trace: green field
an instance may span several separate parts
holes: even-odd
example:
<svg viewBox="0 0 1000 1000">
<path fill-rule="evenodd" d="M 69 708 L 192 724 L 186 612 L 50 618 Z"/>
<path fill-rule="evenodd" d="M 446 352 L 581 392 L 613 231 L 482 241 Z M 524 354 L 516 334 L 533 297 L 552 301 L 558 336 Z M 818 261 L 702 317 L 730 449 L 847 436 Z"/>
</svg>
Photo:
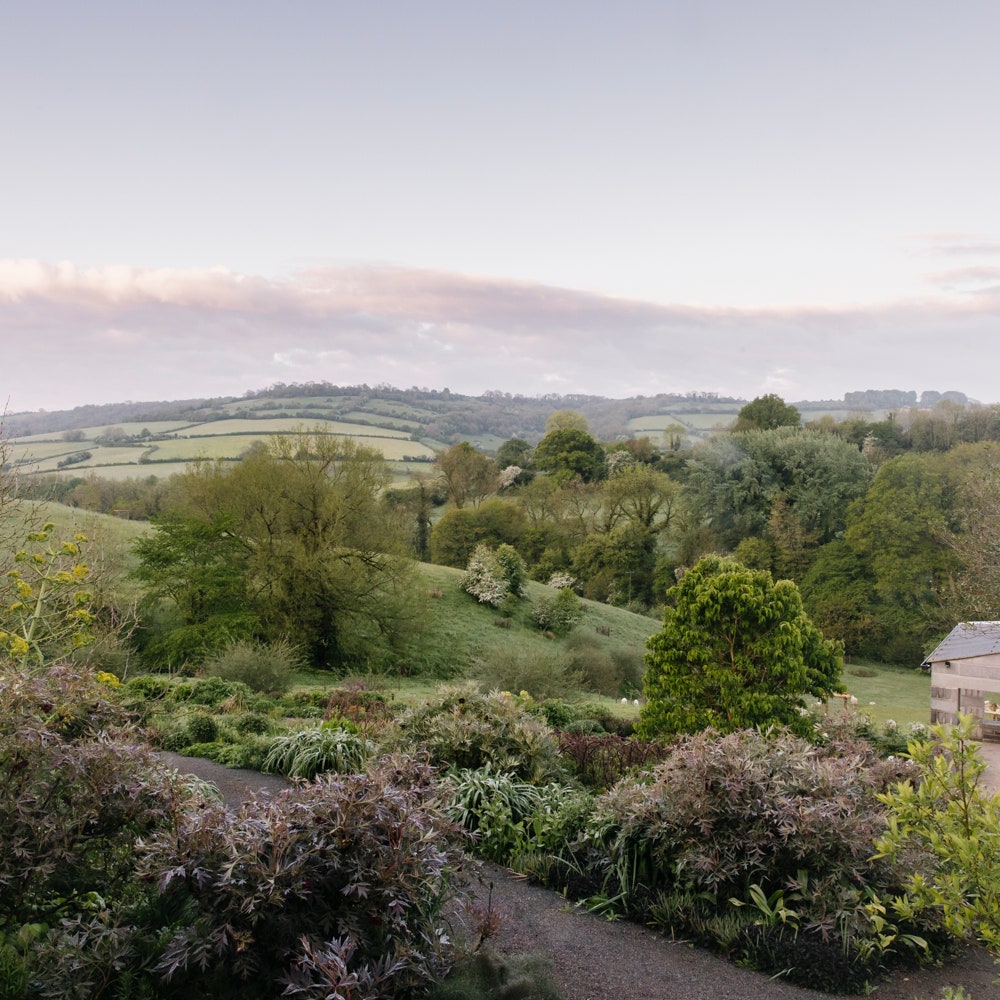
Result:
<svg viewBox="0 0 1000 1000">
<path fill-rule="evenodd" d="M 318 418 L 310 421 L 289 417 L 265 417 L 260 419 L 234 418 L 194 423 L 175 421 L 104 425 L 78 430 L 73 436 L 84 435 L 80 440 L 67 441 L 62 434 L 32 435 L 11 443 L 10 458 L 25 473 L 57 473 L 63 475 L 97 474 L 115 479 L 142 477 L 153 474 L 161 478 L 184 470 L 185 464 L 197 458 L 238 460 L 254 443 L 267 441 L 274 435 L 318 430 L 334 435 L 349 437 L 359 444 L 380 451 L 388 461 L 398 463 L 407 458 L 433 459 L 436 451 L 427 444 L 412 440 L 406 427 L 390 426 L 382 427 L 346 421 Z M 120 435 L 136 436 L 149 432 L 142 440 L 114 446 L 99 442 L 111 430 Z M 91 452 L 88 459 L 59 466 L 66 458 L 84 452 Z"/>
<path fill-rule="evenodd" d="M 73 433 L 83 435 L 83 441 L 91 441 L 105 435 L 110 431 L 120 431 L 126 435 L 139 435 L 146 431 L 153 435 L 173 433 L 192 426 L 191 420 L 131 422 L 99 425 L 75 429 Z M 80 443 L 65 440 L 64 432 L 18 436 L 15 443 L 18 447 L 39 442 L 61 442 L 71 449 Z"/>
<path fill-rule="evenodd" d="M 420 429 L 420 423 L 414 420 L 387 414 L 378 414 L 378 420 L 379 426 L 403 431 L 407 433 L 411 433 Z M 371 421 L 371 414 L 364 411 L 350 411 L 340 414 L 345 421 Z"/>
<path fill-rule="evenodd" d="M 834 715 L 847 712 L 867 715 L 880 724 L 891 719 L 901 726 L 917 723 L 928 724 L 930 719 L 930 675 L 917 669 L 867 662 L 854 662 L 845 664 L 843 680 L 849 694 L 857 698 L 857 704 L 846 708 L 842 699 L 832 698 L 827 705 L 827 714 Z"/>
<path fill-rule="evenodd" d="M 738 409 L 700 412 L 670 412 L 662 414 L 637 417 L 628 421 L 629 430 L 633 433 L 651 435 L 662 434 L 666 428 L 679 425 L 685 428 L 693 435 L 699 437 L 705 436 L 712 431 L 725 428 L 732 424 L 738 411 Z"/>
<path fill-rule="evenodd" d="M 105 465 L 90 467 L 75 467 L 58 471 L 63 475 L 94 475 L 104 479 L 115 481 L 134 479 L 146 480 L 150 477 L 157 479 L 165 479 L 175 474 L 181 474 L 187 471 L 190 461 L 186 459 L 172 462 L 154 462 L 138 465 L 133 464 L 125 465 Z M 79 472 L 74 473 L 73 468 L 80 468 Z"/>
<path fill-rule="evenodd" d="M 132 469 L 132 475 L 142 475 L 138 464 L 148 450 L 148 446 L 140 445 L 114 448 L 98 446 L 87 442 L 78 442 L 72 447 L 62 446 L 63 450 L 43 459 L 41 455 L 37 454 L 34 447 L 28 453 L 27 471 L 44 473 L 57 472 L 73 475 L 80 475 L 83 469 L 90 471 L 111 466 L 126 466 Z M 59 462 L 70 455 L 83 451 L 91 451 L 92 458 L 59 468 Z"/>
<path fill-rule="evenodd" d="M 77 442 L 68 442 L 61 439 L 55 440 L 45 437 L 23 441 L 18 441 L 12 448 L 12 458 L 19 462 L 31 461 L 40 463 L 52 459 L 57 459 L 82 450 L 92 450 L 93 446 L 89 440 Z"/>
<path fill-rule="evenodd" d="M 827 706 L 827 713 L 833 720 L 847 714 L 867 717 L 881 726 L 890 719 L 903 729 L 915 723 L 930 724 L 930 678 L 918 671 L 870 663 L 864 669 L 874 671 L 875 677 L 860 677 L 851 673 L 852 665 L 848 665 L 844 675 L 845 687 L 858 699 L 858 703 L 847 708 L 840 698 L 832 698 Z M 495 628 L 485 611 L 477 622 L 452 606 L 452 610 L 431 608 L 431 628 L 440 636 L 450 638 L 454 645 L 456 661 L 466 662 L 509 645 L 516 645 L 545 654 L 552 651 L 552 641 L 528 636 L 511 635 Z M 394 698 L 406 704 L 419 704 L 430 699 L 441 682 L 429 678 L 385 675 L 367 680 L 381 689 L 393 692 Z M 628 623 L 622 619 L 613 619 L 620 630 L 617 636 L 612 631 L 612 643 L 640 653 L 645 651 L 646 628 L 652 635 L 660 626 L 653 620 Z M 602 703 L 620 717 L 637 718 L 639 709 L 632 704 L 621 705 L 618 698 L 604 698 L 588 695 L 586 699 Z M 591 633 L 602 620 L 595 604 L 578 628 Z M 330 685 L 329 675 L 314 673 L 300 677 L 303 684 Z M 464 611 L 482 611 L 466 604 Z M 452 603 L 465 597 L 452 594 Z M 440 567 L 422 567 L 424 571 Z"/>
<path fill-rule="evenodd" d="M 638 417 L 629 420 L 628 425 L 631 432 L 644 434 L 661 433 L 668 427 L 675 426 L 692 427 L 684 418 L 671 414 Z"/>
<path fill-rule="evenodd" d="M 359 436 L 408 439 L 408 433 L 397 428 L 383 427 L 317 418 L 313 421 L 287 417 L 264 418 L 259 419 L 235 418 L 189 425 L 181 434 L 185 437 L 221 436 L 248 433 L 258 435 L 309 433 L 314 431 L 345 436 Z"/>
</svg>

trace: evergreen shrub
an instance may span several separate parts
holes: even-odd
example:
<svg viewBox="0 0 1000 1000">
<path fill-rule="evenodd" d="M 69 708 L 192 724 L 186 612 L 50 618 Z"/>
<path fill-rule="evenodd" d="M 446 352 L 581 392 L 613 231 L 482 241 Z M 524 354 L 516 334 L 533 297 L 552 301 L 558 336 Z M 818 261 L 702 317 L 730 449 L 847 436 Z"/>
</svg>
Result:
<svg viewBox="0 0 1000 1000">
<path fill-rule="evenodd" d="M 268 716 L 260 713 L 249 712 L 237 717 L 233 722 L 233 728 L 239 736 L 256 735 L 264 735 L 270 733 L 275 726 Z"/>
<path fill-rule="evenodd" d="M 189 744 L 208 743 L 215 742 L 219 734 L 218 724 L 212 716 L 202 713 L 198 713 L 188 717 L 184 728 Z"/>
<path fill-rule="evenodd" d="M 428 753 L 432 763 L 442 768 L 477 769 L 489 764 L 495 769 L 534 783 L 541 783 L 562 777 L 557 745 L 552 730 L 527 710 L 524 698 L 497 691 L 482 695 L 470 687 L 450 687 L 442 689 L 434 701 L 406 711 L 400 719 L 398 740 L 402 747 Z"/>
</svg>

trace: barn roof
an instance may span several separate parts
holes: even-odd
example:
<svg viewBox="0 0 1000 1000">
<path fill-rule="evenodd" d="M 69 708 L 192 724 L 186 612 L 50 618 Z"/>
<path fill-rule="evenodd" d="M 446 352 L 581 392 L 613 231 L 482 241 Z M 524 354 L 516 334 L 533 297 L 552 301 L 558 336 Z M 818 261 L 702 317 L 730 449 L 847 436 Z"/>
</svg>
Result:
<svg viewBox="0 0 1000 1000">
<path fill-rule="evenodd" d="M 925 659 L 925 664 L 992 654 L 1000 652 L 1000 622 L 994 621 L 960 622 Z"/>
</svg>

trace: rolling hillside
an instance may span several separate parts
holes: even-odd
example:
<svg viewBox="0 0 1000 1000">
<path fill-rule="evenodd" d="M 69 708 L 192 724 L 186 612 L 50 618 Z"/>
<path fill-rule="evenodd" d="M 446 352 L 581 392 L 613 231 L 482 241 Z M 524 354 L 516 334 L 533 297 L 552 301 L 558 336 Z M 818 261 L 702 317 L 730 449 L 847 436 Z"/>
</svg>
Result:
<svg viewBox="0 0 1000 1000">
<path fill-rule="evenodd" d="M 684 447 L 730 425 L 745 402 L 708 393 L 668 394 L 619 400 L 577 395 L 528 398 L 494 391 L 475 398 L 437 390 L 325 385 L 277 386 L 237 398 L 95 405 L 64 411 L 6 414 L 2 429 L 10 441 L 8 458 L 25 473 L 98 474 L 107 478 L 167 477 L 198 457 L 235 461 L 257 442 L 300 427 L 346 436 L 382 451 L 401 478 L 417 463 L 432 461 L 437 451 L 464 439 L 490 453 L 509 437 L 520 437 L 534 444 L 544 434 L 546 418 L 557 409 L 573 409 L 586 416 L 593 434 L 604 441 L 645 435 L 673 447 Z M 806 420 L 828 415 L 840 419 L 851 414 L 877 419 L 883 410 L 864 407 L 863 400 L 849 407 L 842 401 L 796 402 Z M 886 406 L 884 391 L 872 400 Z"/>
</svg>

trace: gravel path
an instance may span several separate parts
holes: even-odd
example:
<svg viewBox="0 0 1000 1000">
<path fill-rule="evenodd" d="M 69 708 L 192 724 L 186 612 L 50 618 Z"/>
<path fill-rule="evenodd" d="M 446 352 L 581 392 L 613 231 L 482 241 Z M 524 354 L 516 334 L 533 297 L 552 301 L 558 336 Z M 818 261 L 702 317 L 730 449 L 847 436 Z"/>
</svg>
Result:
<svg viewBox="0 0 1000 1000">
<path fill-rule="evenodd" d="M 561 895 L 539 887 L 497 866 L 473 862 L 470 888 L 481 909 L 489 903 L 498 928 L 487 944 L 499 956 L 532 953 L 548 956 L 565 1000 L 603 1000 L 620 997 L 638 1000 L 829 1000 L 829 994 L 807 990 L 740 968 L 704 950 L 670 940 L 643 927 L 622 921 L 609 921 L 570 904 Z M 997 1000 L 1000 990 L 995 980 L 1000 969 L 982 949 L 969 949 L 960 959 L 945 968 L 899 973 L 875 991 L 876 1000 L 938 1000 L 943 987 L 963 987 L 971 1000 Z M 289 785 L 283 778 L 247 770 L 229 769 L 209 761 L 162 752 L 164 761 L 179 771 L 193 774 L 216 785 L 230 807 L 236 807 L 250 794 L 275 794 Z"/>
</svg>

